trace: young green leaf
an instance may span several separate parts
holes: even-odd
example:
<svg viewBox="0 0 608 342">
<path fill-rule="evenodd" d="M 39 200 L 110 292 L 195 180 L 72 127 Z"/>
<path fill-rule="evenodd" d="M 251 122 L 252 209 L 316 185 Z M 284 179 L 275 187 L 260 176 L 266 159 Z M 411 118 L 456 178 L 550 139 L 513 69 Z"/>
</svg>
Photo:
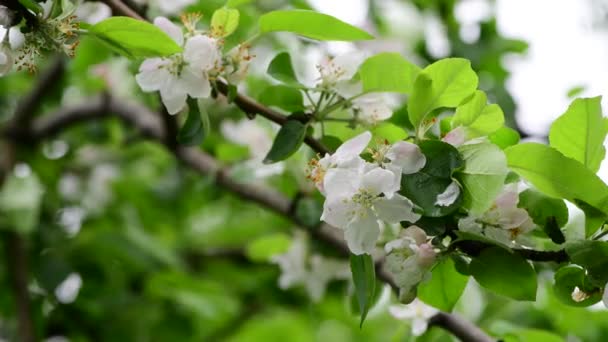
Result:
<svg viewBox="0 0 608 342">
<path fill-rule="evenodd" d="M 258 262 L 267 262 L 275 255 L 284 253 L 288 251 L 291 244 L 291 241 L 289 236 L 283 233 L 275 233 L 269 235 L 263 236 L 252 241 L 246 246 L 245 253 L 250 260 Z"/>
<path fill-rule="evenodd" d="M 608 221 L 608 215 L 600 210 L 596 208 L 581 200 L 578 199 L 573 202 L 585 213 L 585 236 L 588 237 L 592 236 L 597 230 L 601 228 L 606 221 Z"/>
<path fill-rule="evenodd" d="M 565 113 L 553 122 L 549 135 L 550 145 L 563 154 L 580 162 L 592 171 L 597 172 L 605 155 L 605 150 L 603 143 L 608 132 L 604 126 L 603 121 L 601 103 L 601 97 L 587 98 L 574 100 Z"/>
<path fill-rule="evenodd" d="M 472 214 L 480 214 L 489 209 L 495 198 L 499 195 L 503 188 L 504 182 L 508 172 L 506 159 L 504 153 L 495 145 L 488 143 L 481 143 L 479 144 L 469 144 L 461 146 L 459 150 L 462 155 L 465 164 L 464 169 L 456 174 L 465 190 L 463 206 L 469 210 Z"/>
<path fill-rule="evenodd" d="M 413 91 L 409 100 L 408 107 L 409 116 L 410 120 L 415 127 L 419 127 L 424 121 L 429 119 L 429 115 L 434 109 L 445 107 L 455 107 L 468 97 L 473 94 L 478 84 L 478 78 L 476 74 L 472 69 L 469 61 L 461 58 L 447 58 L 436 62 L 428 66 L 419 73 L 414 83 Z"/>
<path fill-rule="evenodd" d="M 360 325 L 361 327 L 371 306 L 374 297 L 376 281 L 374 260 L 371 255 L 367 254 L 357 255 L 351 254 L 350 259 L 350 263 L 356 295 L 359 306 L 359 310 L 361 314 Z"/>
<path fill-rule="evenodd" d="M 263 104 L 270 106 L 275 106 L 290 112 L 302 111 L 305 107 L 303 103 L 303 97 L 301 91 L 284 85 L 272 85 L 263 90 L 258 99 Z"/>
<path fill-rule="evenodd" d="M 233 33 L 236 29 L 238 27 L 240 14 L 238 10 L 231 8 L 224 7 L 217 10 L 213 13 L 211 20 L 211 30 L 214 36 L 219 37 L 226 37 Z"/>
<path fill-rule="evenodd" d="M 537 278 L 535 270 L 527 261 L 517 254 L 511 253 L 500 247 L 491 247 L 483 250 L 478 256 L 474 258 L 470 265 L 470 272 L 480 285 L 497 294 L 506 296 L 516 300 L 527 301 L 533 301 L 536 299 L 537 285 Z"/>
<path fill-rule="evenodd" d="M 199 145 L 209 134 L 210 124 L 208 114 L 205 110 L 201 110 L 196 99 L 188 98 L 188 107 L 189 109 L 188 116 L 184 124 L 178 133 L 177 140 L 181 145 Z"/>
<path fill-rule="evenodd" d="M 461 274 L 456 270 L 454 262 L 450 257 L 443 258 L 433 269 L 430 281 L 420 283 L 417 292 L 419 299 L 426 303 L 443 311 L 450 312 L 461 296 L 467 284 L 469 277 Z"/>
<path fill-rule="evenodd" d="M 555 282 L 553 288 L 556 297 L 565 304 L 578 307 L 584 307 L 592 305 L 600 301 L 602 297 L 602 289 L 599 288 L 590 284 L 584 269 L 575 265 L 569 265 L 559 269 L 554 276 Z M 577 288 L 581 296 L 580 300 L 574 300 L 575 290 Z"/>
<path fill-rule="evenodd" d="M 519 133 L 515 130 L 509 127 L 503 126 L 493 133 L 488 136 L 488 140 L 499 147 L 503 150 L 511 146 L 516 145 L 520 141 L 520 137 Z"/>
<path fill-rule="evenodd" d="M 243 5 L 248 4 L 252 2 L 252 0 L 228 0 L 226 4 L 226 7 L 232 8 L 236 8 Z"/>
<path fill-rule="evenodd" d="M 291 61 L 290 55 L 286 52 L 282 52 L 275 56 L 269 65 L 267 71 L 268 74 L 277 80 L 294 87 L 303 87 L 298 81 L 294 70 Z"/>
<path fill-rule="evenodd" d="M 363 92 L 394 92 L 410 94 L 412 90 L 415 78 L 420 71 L 419 67 L 405 59 L 401 54 L 385 52 L 376 55 L 366 59 L 360 67 L 358 73 L 363 86 Z"/>
<path fill-rule="evenodd" d="M 264 160 L 264 164 L 269 164 L 284 160 L 294 154 L 301 146 L 307 133 L 307 128 L 308 126 L 297 120 L 288 120 L 280 129 L 276 137 L 270 150 Z"/>
<path fill-rule="evenodd" d="M 282 31 L 290 32 L 313 39 L 331 41 L 353 41 L 374 39 L 374 37 L 368 33 L 360 29 L 331 16 L 313 11 L 303 10 L 280 10 L 267 13 L 261 16 L 259 20 L 260 30 L 263 33 Z"/>
<path fill-rule="evenodd" d="M 506 152 L 509 168 L 531 183 L 540 191 L 551 197 L 562 198 L 572 202 L 583 201 L 603 212 L 608 214 L 608 186 L 595 174 L 576 160 L 566 157 L 551 147 L 536 143 L 527 143 L 509 147 Z"/>
<path fill-rule="evenodd" d="M 466 127 L 467 135 L 470 138 L 488 135 L 497 131 L 504 125 L 504 114 L 498 105 L 494 104 L 487 105 L 487 98 L 484 92 L 477 90 L 467 101 L 458 106 L 451 122 L 452 128 L 462 126 Z"/>
<path fill-rule="evenodd" d="M 164 32 L 156 26 L 150 23 L 126 17 L 111 17 L 92 26 L 89 30 L 90 34 L 113 47 L 121 53 L 133 58 L 139 57 L 164 56 L 181 52 L 182 48 Z"/>
</svg>

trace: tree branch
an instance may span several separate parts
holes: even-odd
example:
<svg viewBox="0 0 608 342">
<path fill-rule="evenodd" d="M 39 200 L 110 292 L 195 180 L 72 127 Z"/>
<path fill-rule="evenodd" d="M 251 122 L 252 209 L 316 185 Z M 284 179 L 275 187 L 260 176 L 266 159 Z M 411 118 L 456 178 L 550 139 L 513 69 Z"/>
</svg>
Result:
<svg viewBox="0 0 608 342">
<path fill-rule="evenodd" d="M 136 11 L 123 2 L 119 0 L 100 0 L 107 4 L 112 10 L 115 15 L 119 15 L 126 16 L 136 19 L 145 21 L 146 19 L 142 16 Z"/>
<path fill-rule="evenodd" d="M 109 117 L 114 114 L 125 122 L 139 129 L 143 135 L 162 144 L 166 143 L 166 135 L 161 118 L 157 114 L 142 106 L 134 103 L 124 102 L 109 96 L 94 98 L 81 105 L 60 109 L 54 114 L 35 120 L 32 127 L 31 131 L 17 134 L 18 138 L 34 142 L 48 138 L 71 126 L 85 121 Z M 230 178 L 228 172 L 212 157 L 196 148 L 191 147 L 177 146 L 172 152 L 176 158 L 193 169 L 203 174 L 213 176 L 217 184 L 243 198 L 256 203 L 290 220 L 299 227 L 305 226 L 297 217 L 293 211 L 291 202 L 288 198 L 274 190 L 254 185 L 239 183 Z M 432 325 L 441 327 L 466 341 L 476 341 L 483 342 L 492 340 L 481 329 L 457 316 L 447 313 L 441 313 L 431 319 Z M 349 250 L 344 241 L 340 231 L 322 222 L 319 227 L 310 230 L 310 234 L 317 240 L 334 246 L 336 250 L 345 256 L 349 255 Z M 378 278 L 397 289 L 396 285 L 390 274 L 384 270 L 382 261 L 377 261 L 376 266 Z M 16 135 L 12 132 L 3 132 L 7 134 Z"/>
</svg>

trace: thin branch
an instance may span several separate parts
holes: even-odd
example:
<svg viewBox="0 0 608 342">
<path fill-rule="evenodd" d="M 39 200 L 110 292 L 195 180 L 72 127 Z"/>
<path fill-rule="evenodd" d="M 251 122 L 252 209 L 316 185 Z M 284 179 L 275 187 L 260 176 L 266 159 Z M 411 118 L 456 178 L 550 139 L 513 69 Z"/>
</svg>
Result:
<svg viewBox="0 0 608 342">
<path fill-rule="evenodd" d="M 526 259 L 538 262 L 555 262 L 560 263 L 569 261 L 569 257 L 565 250 L 547 251 L 542 251 L 530 249 L 512 248 L 511 250 Z M 471 256 L 477 256 L 483 249 L 491 247 L 493 246 L 491 244 L 480 241 L 465 240 L 467 241 L 455 241 L 452 246 Z"/>
<path fill-rule="evenodd" d="M 73 125 L 89 120 L 110 117 L 112 113 L 127 123 L 137 128 L 146 136 L 163 144 L 167 141 L 162 122 L 160 117 L 143 106 L 132 103 L 120 101 L 112 97 L 101 97 L 87 101 L 82 105 L 61 109 L 55 114 L 36 120 L 29 134 L 31 139 L 36 141 L 47 138 Z M 300 227 L 305 227 L 293 212 L 291 201 L 283 195 L 270 189 L 254 185 L 240 183 L 229 177 L 229 173 L 212 157 L 196 148 L 179 146 L 172 151 L 176 158 L 193 169 L 203 174 L 214 176 L 217 184 L 243 198 L 256 203 L 287 218 Z M 457 316 L 446 313 L 441 313 L 431 319 L 433 325 L 441 327 L 466 341 L 476 341 L 483 342 L 492 340 L 481 329 Z M 321 224 L 318 228 L 310 230 L 311 235 L 317 240 L 330 244 L 339 252 L 346 256 L 350 253 L 340 231 L 326 224 Z M 396 289 L 397 287 L 391 276 L 384 270 L 382 261 L 378 261 L 376 265 L 378 277 Z M 22 131 L 20 136 L 26 134 Z"/>
<path fill-rule="evenodd" d="M 285 115 L 261 104 L 249 97 L 239 93 L 237 93 L 233 101 L 241 110 L 247 114 L 258 114 L 267 119 L 280 125 L 284 125 L 288 120 Z M 304 142 L 316 152 L 322 155 L 329 153 L 329 150 L 320 142 L 309 135 L 305 137 Z M 218 90 L 225 96 L 228 96 L 228 85 L 220 80 L 216 82 Z"/>
<path fill-rule="evenodd" d="M 119 0 L 100 0 L 107 4 L 112 10 L 115 15 L 119 15 L 131 17 L 135 19 L 141 20 L 145 20 L 145 18 L 139 14 L 136 10 L 133 9 L 123 2 Z"/>
</svg>

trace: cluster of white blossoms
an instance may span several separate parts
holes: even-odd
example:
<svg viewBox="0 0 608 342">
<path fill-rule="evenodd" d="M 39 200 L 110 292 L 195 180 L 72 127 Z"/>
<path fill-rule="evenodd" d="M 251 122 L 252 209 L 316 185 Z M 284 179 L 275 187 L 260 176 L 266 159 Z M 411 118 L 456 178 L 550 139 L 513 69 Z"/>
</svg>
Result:
<svg viewBox="0 0 608 342">
<path fill-rule="evenodd" d="M 77 34 L 79 27 L 78 18 L 74 13 L 76 7 L 72 6 L 56 17 L 51 17 L 52 0 L 40 4 L 43 10 L 39 15 L 32 14 L 36 23 L 33 28 L 23 34 L 21 25 L 13 26 L 0 26 L 0 76 L 6 75 L 14 67 L 18 70 L 26 69 L 33 73 L 36 69 L 36 62 L 45 51 L 58 51 L 63 52 L 69 56 L 73 56 L 78 43 Z M 10 11 L 5 7 L 0 5 L 0 11 L 5 12 Z M 11 14 L 6 16 L 10 18 Z"/>
<path fill-rule="evenodd" d="M 325 156 L 319 160 L 313 160 L 311 164 L 310 177 L 320 191 L 326 198 L 321 219 L 330 225 L 343 229 L 350 251 L 355 254 L 371 254 L 375 247 L 380 233 L 380 222 L 397 223 L 403 221 L 416 222 L 421 216 L 414 211 L 414 204 L 407 198 L 397 193 L 400 188 L 402 174 L 411 174 L 419 171 L 426 163 L 426 158 L 417 145 L 404 141 L 400 141 L 392 145 L 382 144 L 372 151 L 373 162 L 366 161 L 359 155 L 367 148 L 372 136 L 370 132 L 364 132 L 341 145 L 334 154 Z"/>
<path fill-rule="evenodd" d="M 296 286 L 304 286 L 309 296 L 313 301 L 317 302 L 323 298 L 328 283 L 333 280 L 348 280 L 352 277 L 347 263 L 339 260 L 327 258 L 317 254 L 309 255 L 307 236 L 300 232 L 295 235 L 289 250 L 283 254 L 273 256 L 271 261 L 279 265 L 281 271 L 281 275 L 279 279 L 279 288 L 286 289 Z"/>
<path fill-rule="evenodd" d="M 393 112 L 387 102 L 385 94 L 379 93 L 371 93 L 359 96 L 362 92 L 362 85 L 360 81 L 353 79 L 362 63 L 366 59 L 364 55 L 360 53 L 350 53 L 323 60 L 317 67 L 320 74 L 320 81 L 317 86 L 322 89 L 332 92 L 346 99 L 353 98 L 351 102 L 351 107 L 359 121 L 368 124 L 373 124 L 391 117 Z"/>
<path fill-rule="evenodd" d="M 188 96 L 195 98 L 208 98 L 211 94 L 213 79 L 225 74 L 230 81 L 240 81 L 246 72 L 252 56 L 249 55 L 247 46 L 238 46 L 228 53 L 228 57 L 224 62 L 221 51 L 223 44 L 222 40 L 208 32 L 196 30 L 196 25 L 201 16 L 195 15 L 181 16 L 186 32 L 165 17 L 156 17 L 153 23 L 161 29 L 179 45 L 183 47 L 182 52 L 166 57 L 149 58 L 142 63 L 136 76 L 136 80 L 143 91 L 150 92 L 159 91 L 163 103 L 170 114 L 176 114 L 185 108 Z"/>
<path fill-rule="evenodd" d="M 153 23 L 161 29 L 179 45 L 183 47 L 183 52 L 166 57 L 158 57 L 146 59 L 141 65 L 136 80 L 143 91 L 150 92 L 159 91 L 163 103 L 170 114 L 175 114 L 184 109 L 188 96 L 195 98 L 205 98 L 210 96 L 211 92 L 210 78 L 218 73 L 221 62 L 221 42 L 210 36 L 197 31 L 194 27 L 199 17 L 184 17 L 185 35 L 183 29 L 164 17 L 156 17 Z"/>
<path fill-rule="evenodd" d="M 458 225 L 459 230 L 485 236 L 491 239 L 504 244 L 511 245 L 515 242 L 525 242 L 521 239 L 523 235 L 536 227 L 526 210 L 518 207 L 519 195 L 517 184 L 509 184 L 495 200 L 491 208 L 480 216 L 471 215 L 459 220 Z"/>
<path fill-rule="evenodd" d="M 401 302 L 411 302 L 416 296 L 416 288 L 427 276 L 431 276 L 429 272 L 437 257 L 437 252 L 433 246 L 428 242 L 429 238 L 423 230 L 415 225 L 401 231 L 398 239 L 389 242 L 385 245 L 386 259 L 386 266 L 389 272 L 393 275 L 395 282 L 400 289 L 399 298 Z"/>
</svg>

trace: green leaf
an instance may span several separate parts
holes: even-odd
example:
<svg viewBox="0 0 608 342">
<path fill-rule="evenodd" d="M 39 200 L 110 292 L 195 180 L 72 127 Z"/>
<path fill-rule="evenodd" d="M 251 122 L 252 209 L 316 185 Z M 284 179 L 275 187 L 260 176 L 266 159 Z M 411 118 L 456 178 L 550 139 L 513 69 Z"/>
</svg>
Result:
<svg viewBox="0 0 608 342">
<path fill-rule="evenodd" d="M 585 216 L 585 236 L 588 237 L 592 236 L 598 229 L 602 227 L 605 222 L 608 221 L 608 216 L 600 210 L 596 208 L 581 200 L 575 200 L 575 204 L 584 212 Z"/>
<path fill-rule="evenodd" d="M 450 257 L 445 257 L 433 268 L 431 278 L 429 281 L 421 283 L 418 287 L 417 293 L 419 299 L 428 304 L 443 311 L 450 312 L 461 296 L 468 282 L 468 277 L 461 274 L 456 270 L 454 261 Z"/>
<path fill-rule="evenodd" d="M 234 8 L 247 4 L 248 4 L 252 2 L 252 0 L 228 0 L 225 7 Z"/>
<path fill-rule="evenodd" d="M 524 329 L 526 330 L 521 330 L 515 333 L 510 333 L 504 336 L 504 342 L 563 342 L 566 340 L 558 335 L 550 332 L 536 329 Z"/>
<path fill-rule="evenodd" d="M 25 7 L 26 8 L 37 14 L 39 14 L 43 13 L 43 9 L 42 6 L 35 1 L 33 0 L 19 0 L 19 3 Z"/>
<path fill-rule="evenodd" d="M 190 98 L 188 100 L 188 107 L 189 109 L 188 116 L 184 124 L 178 133 L 177 140 L 181 145 L 199 145 L 209 133 L 210 126 L 209 117 L 206 111 L 201 109 L 196 99 Z"/>
<path fill-rule="evenodd" d="M 462 126 L 466 127 L 467 135 L 470 138 L 488 135 L 497 131 L 504 125 L 504 114 L 498 105 L 494 104 L 488 105 L 486 94 L 478 89 L 468 100 L 457 107 L 455 114 L 451 122 L 452 128 Z"/>
<path fill-rule="evenodd" d="M 437 196 L 443 193 L 452 182 L 452 173 L 457 169 L 463 166 L 463 162 L 457 150 L 452 146 L 446 143 L 435 140 L 425 140 L 418 145 L 426 158 L 426 163 L 423 169 L 416 173 L 408 175 L 404 175 L 401 179 L 401 193 L 423 209 L 423 216 L 438 217 L 445 216 L 453 212 L 459 208 L 462 203 L 462 196 L 459 196 L 457 200 L 452 204 L 448 206 L 439 206 L 435 204 L 437 200 Z"/>
<path fill-rule="evenodd" d="M 308 197 L 298 200 L 296 207 L 295 215 L 298 220 L 303 226 L 308 227 L 316 227 L 319 225 L 321 216 L 323 211 L 323 205 L 318 201 L 315 198 Z"/>
<path fill-rule="evenodd" d="M 129 57 L 133 58 L 138 57 L 165 56 L 181 52 L 182 48 L 164 32 L 156 26 L 147 22 L 126 17 L 111 17 L 94 25 L 89 29 L 89 33 L 110 45 Z"/>
<path fill-rule="evenodd" d="M 278 133 L 271 148 L 264 160 L 265 165 L 266 164 L 274 163 L 286 159 L 295 153 L 299 149 L 303 142 L 306 135 L 308 126 L 296 120 L 288 120 L 281 128 Z"/>
<path fill-rule="evenodd" d="M 290 112 L 303 111 L 305 108 L 303 101 L 303 96 L 300 90 L 283 85 L 274 85 L 268 87 L 261 92 L 258 99 L 262 104 L 269 106 L 275 106 Z"/>
<path fill-rule="evenodd" d="M 478 144 L 469 144 L 461 146 L 459 150 L 463 157 L 465 166 L 462 171 L 457 173 L 457 177 L 465 189 L 463 206 L 471 213 L 475 215 L 481 214 L 490 208 L 494 200 L 501 192 L 508 172 L 506 160 L 504 153 L 495 145 L 488 143 L 482 143 Z"/>
<path fill-rule="evenodd" d="M 326 147 L 333 153 L 334 152 L 343 144 L 342 140 L 341 140 L 337 137 L 329 135 L 326 135 L 321 138 L 320 142 Z"/>
<path fill-rule="evenodd" d="M 534 223 L 543 228 L 545 232 L 554 242 L 560 244 L 565 242 L 565 238 L 559 227 L 565 227 L 568 221 L 568 210 L 564 201 L 559 199 L 548 197 L 533 189 L 528 189 L 519 194 L 519 201 L 518 206 L 525 209 L 528 212 Z"/>
<path fill-rule="evenodd" d="M 211 20 L 211 32 L 213 32 L 213 35 L 217 37 L 226 37 L 233 33 L 236 29 L 238 27 L 240 14 L 238 10 L 232 8 L 228 8 L 224 7 L 217 10 L 213 13 Z"/>
<path fill-rule="evenodd" d="M 275 56 L 269 65 L 267 71 L 268 74 L 277 80 L 289 85 L 296 87 L 304 87 L 299 82 L 293 68 L 290 56 L 288 52 L 282 52 Z"/>
<path fill-rule="evenodd" d="M 553 288 L 556 297 L 565 304 L 578 307 L 584 307 L 592 305 L 598 302 L 602 299 L 602 290 L 590 284 L 583 268 L 575 265 L 569 265 L 559 269 L 554 276 L 555 281 Z M 589 296 L 580 301 L 575 301 L 573 298 L 573 293 L 576 288 Z"/>
<path fill-rule="evenodd" d="M 519 133 L 515 130 L 509 127 L 503 126 L 493 133 L 488 136 L 489 140 L 494 144 L 504 150 L 509 147 L 515 145 L 520 142 L 520 137 Z"/>
<path fill-rule="evenodd" d="M 360 67 L 358 73 L 363 86 L 363 92 L 395 92 L 408 94 L 412 92 L 414 81 L 417 75 L 420 71 L 419 67 L 408 61 L 399 53 L 387 53 L 381 53 L 366 59 Z"/>
<path fill-rule="evenodd" d="M 579 240 L 566 244 L 566 251 L 572 263 L 582 266 L 587 270 L 589 278 L 593 285 L 600 287 L 604 287 L 608 281 L 608 242 L 602 241 Z"/>
<path fill-rule="evenodd" d="M 368 33 L 360 29 L 331 16 L 313 11 L 303 10 L 280 10 L 267 13 L 260 17 L 259 22 L 261 33 L 283 31 L 295 33 L 302 36 L 317 40 L 340 41 L 353 41 L 374 39 L 374 37 Z"/>
<path fill-rule="evenodd" d="M 536 273 L 530 264 L 518 254 L 510 253 L 502 248 L 497 247 L 485 248 L 471 263 L 470 268 L 471 273 L 480 285 L 497 294 L 506 296 L 516 300 L 527 301 L 534 301 L 536 298 L 537 286 L 537 278 Z"/>
<path fill-rule="evenodd" d="M 593 98 L 586 98 L 574 100 L 565 113 L 553 122 L 550 130 L 549 137 L 550 145 L 563 154 L 580 162 L 592 171 L 597 172 L 605 155 L 605 150 L 603 143 L 608 132 L 603 125 L 603 121 L 601 103 L 601 96 Z"/>
<path fill-rule="evenodd" d="M 505 151 L 510 169 L 517 173 L 532 184 L 539 190 L 549 196 L 568 200 L 576 204 L 576 201 L 583 201 L 603 212 L 608 214 L 608 188 L 604 182 L 591 171 L 575 160 L 566 157 L 551 147 L 536 143 L 526 143 L 510 147 Z"/>
<path fill-rule="evenodd" d="M 478 77 L 472 69 L 469 61 L 461 58 L 448 58 L 436 62 L 428 66 L 419 73 L 414 83 L 414 88 L 408 103 L 408 110 L 410 120 L 415 127 L 419 127 L 424 121 L 430 119 L 429 114 L 434 110 L 438 108 L 449 107 L 456 107 L 465 99 L 475 92 L 478 82 Z"/>
<path fill-rule="evenodd" d="M 284 253 L 288 251 L 291 244 L 291 240 L 289 236 L 283 233 L 276 233 L 274 234 L 268 235 L 255 239 L 246 246 L 245 253 L 250 260 L 258 262 L 268 262 L 272 256 Z"/>
<path fill-rule="evenodd" d="M 375 290 L 376 279 L 374 262 L 372 256 L 368 254 L 357 255 L 351 254 L 350 257 L 350 263 L 354 286 L 355 286 L 355 291 L 361 314 L 360 326 L 362 326 L 373 301 Z"/>
<path fill-rule="evenodd" d="M 374 139 L 379 139 L 383 141 L 387 141 L 392 144 L 405 139 L 408 137 L 408 133 L 402 128 L 396 125 L 389 122 L 380 122 L 375 125 L 370 130 L 373 135 Z"/>
</svg>

